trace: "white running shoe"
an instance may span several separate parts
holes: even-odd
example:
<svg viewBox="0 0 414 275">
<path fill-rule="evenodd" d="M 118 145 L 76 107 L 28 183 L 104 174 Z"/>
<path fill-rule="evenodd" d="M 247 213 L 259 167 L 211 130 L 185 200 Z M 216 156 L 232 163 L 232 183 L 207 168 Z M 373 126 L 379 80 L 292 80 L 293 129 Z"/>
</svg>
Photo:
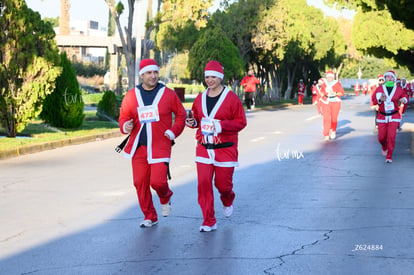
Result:
<svg viewBox="0 0 414 275">
<path fill-rule="evenodd" d="M 226 218 L 230 217 L 233 213 L 234 208 L 233 205 L 231 205 L 227 207 L 223 207 L 223 213 Z"/>
<path fill-rule="evenodd" d="M 200 232 L 208 232 L 215 231 L 217 228 L 217 224 L 213 224 L 215 225 L 209 226 L 204 225 L 200 226 Z"/>
<path fill-rule="evenodd" d="M 159 221 L 152 222 L 154 221 L 149 220 L 145 220 L 140 223 L 140 227 L 144 228 L 148 228 L 153 226 L 159 223 L 157 222 Z"/>
<path fill-rule="evenodd" d="M 161 204 L 161 212 L 163 217 L 168 217 L 171 212 L 172 209 L 171 202 L 170 200 L 167 204 Z"/>
<path fill-rule="evenodd" d="M 330 134 L 330 139 L 332 139 L 332 140 L 336 138 L 336 131 L 331 131 Z"/>
<path fill-rule="evenodd" d="M 392 159 L 386 159 L 386 163 L 392 163 Z"/>
</svg>

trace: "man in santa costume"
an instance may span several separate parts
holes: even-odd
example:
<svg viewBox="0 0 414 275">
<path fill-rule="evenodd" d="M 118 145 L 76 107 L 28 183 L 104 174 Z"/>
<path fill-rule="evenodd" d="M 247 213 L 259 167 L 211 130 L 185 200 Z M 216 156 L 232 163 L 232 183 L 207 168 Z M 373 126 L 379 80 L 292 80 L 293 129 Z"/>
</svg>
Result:
<svg viewBox="0 0 414 275">
<path fill-rule="evenodd" d="M 368 83 L 367 82 L 363 82 L 362 87 L 362 93 L 364 96 L 368 94 Z"/>
<path fill-rule="evenodd" d="M 171 209 L 171 198 L 173 194 L 168 185 L 167 176 L 171 153 L 172 141 L 181 134 L 185 126 L 186 111 L 175 92 L 158 82 L 159 67 L 156 61 L 152 59 L 144 59 L 140 62 L 139 73 L 142 80 L 141 84 L 127 92 L 123 100 L 120 112 L 119 122 L 121 133 L 131 135 L 124 149 L 124 156 L 132 160 L 133 182 L 136 189 L 140 206 L 145 218 L 140 224 L 141 227 L 151 227 L 159 222 L 153 203 L 150 187 L 155 190 L 160 199 L 162 216 L 169 216 Z M 172 125 L 172 113 L 176 117 Z"/>
<path fill-rule="evenodd" d="M 247 124 L 243 105 L 238 96 L 222 84 L 224 76 L 223 66 L 217 61 L 212 60 L 207 63 L 205 69 L 205 81 L 208 87 L 203 93 L 198 95 L 195 100 L 192 107 L 192 114 L 187 117 L 186 125 L 192 128 L 197 128 L 196 135 L 197 144 L 196 147 L 196 159 L 198 179 L 198 202 L 201 208 L 203 216 L 203 222 L 200 228 L 200 232 L 209 232 L 217 229 L 214 207 L 213 182 L 220 194 L 220 198 L 223 205 L 223 213 L 225 217 L 230 217 L 234 211 L 233 203 L 235 196 L 233 189 L 233 175 L 235 167 L 238 166 L 238 134 Z"/>
<path fill-rule="evenodd" d="M 377 131 L 378 127 L 377 122 L 377 118 L 378 114 L 379 106 L 373 103 L 372 96 L 374 94 L 378 87 L 384 85 L 385 80 L 383 74 L 380 74 L 377 79 L 377 84 L 372 85 L 370 91 L 370 108 L 375 111 L 375 127 L 374 131 Z"/>
<path fill-rule="evenodd" d="M 324 82 L 324 79 L 322 78 L 320 78 L 317 83 L 316 87 L 317 97 L 317 101 L 316 105 L 317 105 L 318 114 L 321 115 L 323 114 L 323 106 L 324 104 L 328 104 L 327 100 L 325 100 L 321 91 L 321 88 Z"/>
<path fill-rule="evenodd" d="M 384 74 L 385 81 L 385 85 L 378 87 L 372 97 L 373 104 L 378 105 L 379 107 L 377 120 L 378 126 L 378 140 L 382 148 L 382 154 L 385 156 L 387 164 L 392 162 L 392 156 L 395 146 L 396 135 L 401 119 L 401 115 L 399 111 L 399 105 L 407 103 L 408 99 L 402 88 L 396 85 L 397 78 L 394 71 L 389 71 Z"/>
<path fill-rule="evenodd" d="M 325 141 L 329 141 L 329 139 L 336 139 L 336 132 L 338 121 L 338 116 L 340 111 L 341 105 L 341 99 L 340 97 L 344 95 L 344 90 L 340 82 L 334 79 L 334 75 L 333 71 L 328 71 L 326 74 L 326 78 L 323 83 L 321 87 L 322 101 L 326 104 L 323 104 L 323 133 Z"/>
<path fill-rule="evenodd" d="M 400 85 L 401 87 L 404 91 L 405 92 L 408 99 L 410 98 L 411 88 L 409 84 L 408 82 L 407 84 L 406 78 L 402 78 L 401 81 Z M 408 106 L 408 103 L 400 106 L 400 113 L 403 114 L 405 113 Z"/>
<path fill-rule="evenodd" d="M 298 91 L 297 89 L 298 97 L 298 103 L 299 105 L 303 105 L 303 100 L 305 95 L 306 89 L 306 85 L 304 84 L 302 79 L 300 79 L 298 86 Z"/>
<path fill-rule="evenodd" d="M 359 83 L 357 81 L 356 84 L 354 86 L 354 91 L 356 96 L 358 96 L 359 95 L 360 87 Z"/>
</svg>

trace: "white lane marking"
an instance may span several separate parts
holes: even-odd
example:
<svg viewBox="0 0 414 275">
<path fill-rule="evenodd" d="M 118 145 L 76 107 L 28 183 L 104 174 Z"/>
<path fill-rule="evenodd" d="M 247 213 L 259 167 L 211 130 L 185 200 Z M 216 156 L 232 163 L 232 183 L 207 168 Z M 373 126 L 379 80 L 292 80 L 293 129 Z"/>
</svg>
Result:
<svg viewBox="0 0 414 275">
<path fill-rule="evenodd" d="M 319 115 L 314 115 L 316 116 L 312 116 L 306 119 L 306 121 L 308 121 L 316 119 L 322 117 Z"/>
<path fill-rule="evenodd" d="M 259 138 L 252 139 L 251 142 L 258 142 L 265 139 L 265 137 L 257 137 Z"/>
</svg>

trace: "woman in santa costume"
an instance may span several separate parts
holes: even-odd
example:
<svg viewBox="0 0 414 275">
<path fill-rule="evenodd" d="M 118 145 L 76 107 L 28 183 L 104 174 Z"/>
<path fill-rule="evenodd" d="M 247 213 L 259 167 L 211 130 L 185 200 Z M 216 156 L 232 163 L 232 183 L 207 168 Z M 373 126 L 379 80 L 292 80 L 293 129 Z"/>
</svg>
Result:
<svg viewBox="0 0 414 275">
<path fill-rule="evenodd" d="M 242 103 L 236 94 L 231 91 L 221 83 L 224 77 L 222 65 L 216 61 L 209 61 L 205 68 L 205 81 L 208 87 L 206 91 L 198 95 L 193 104 L 192 111 L 189 115 L 186 121 L 186 125 L 192 128 L 197 128 L 196 137 L 197 142 L 196 149 L 196 157 L 198 180 L 198 201 L 202 211 L 203 217 L 203 222 L 200 228 L 200 232 L 208 232 L 217 229 L 214 207 L 213 182 L 220 194 L 220 198 L 223 205 L 223 213 L 225 217 L 230 217 L 233 212 L 233 203 L 235 196 L 233 189 L 233 175 L 235 167 L 238 166 L 238 132 L 242 130 L 247 124 L 245 114 Z"/>
<path fill-rule="evenodd" d="M 331 70 L 326 73 L 326 78 L 323 83 L 321 87 L 321 91 L 322 97 L 321 99 L 323 111 L 323 133 L 325 141 L 329 141 L 329 139 L 336 139 L 336 132 L 338 121 L 338 117 L 341 106 L 341 99 L 340 97 L 344 95 L 344 90 L 341 84 L 338 80 L 334 80 L 334 74 Z"/>
<path fill-rule="evenodd" d="M 382 153 L 386 158 L 387 163 L 392 163 L 392 156 L 395 146 L 396 135 L 401 119 L 401 115 L 399 111 L 400 104 L 406 104 L 408 101 L 407 95 L 402 88 L 396 85 L 397 78 L 394 71 L 389 71 L 384 74 L 385 84 L 378 87 L 372 96 L 372 103 L 379 106 L 377 119 L 378 127 L 378 140 L 382 148 Z"/>
<path fill-rule="evenodd" d="M 141 84 L 127 92 L 123 100 L 120 112 L 119 122 L 121 133 L 131 135 L 124 149 L 124 156 L 132 160 L 133 182 L 136 189 L 140 206 L 145 218 L 140 224 L 141 227 L 151 227 L 158 223 L 157 213 L 154 207 L 150 187 L 155 190 L 160 199 L 162 216 L 169 216 L 171 209 L 171 204 L 170 200 L 173 193 L 169 188 L 167 179 L 168 165 L 170 161 L 172 141 L 181 134 L 185 126 L 186 111 L 175 92 L 158 82 L 159 67 L 156 61 L 152 59 L 143 59 L 140 63 L 139 74 L 142 80 Z M 172 125 L 172 114 L 176 116 Z"/>
</svg>

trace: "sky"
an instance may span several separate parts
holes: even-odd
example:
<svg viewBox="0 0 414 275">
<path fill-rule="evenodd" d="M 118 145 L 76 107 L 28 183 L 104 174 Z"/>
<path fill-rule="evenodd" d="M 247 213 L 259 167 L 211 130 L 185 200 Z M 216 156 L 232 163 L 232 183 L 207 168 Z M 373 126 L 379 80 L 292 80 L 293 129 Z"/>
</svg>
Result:
<svg viewBox="0 0 414 275">
<path fill-rule="evenodd" d="M 108 20 L 108 9 L 106 3 L 102 0 L 71 0 L 71 6 L 70 10 L 71 20 L 89 20 L 98 21 L 100 25 L 106 27 Z M 28 7 L 40 13 L 42 17 L 58 17 L 60 13 L 60 0 L 26 0 Z M 337 10 L 329 9 L 323 4 L 323 0 L 307 0 L 308 5 L 311 5 L 322 9 L 326 15 L 333 16 L 338 16 L 341 14 Z M 348 12 L 342 15 L 348 18 L 353 15 Z M 218 7 L 220 0 L 215 0 L 215 6 Z M 126 22 L 126 17 L 122 20 L 121 16 L 121 22 Z M 124 6 L 127 7 L 126 1 L 124 0 Z"/>
</svg>

